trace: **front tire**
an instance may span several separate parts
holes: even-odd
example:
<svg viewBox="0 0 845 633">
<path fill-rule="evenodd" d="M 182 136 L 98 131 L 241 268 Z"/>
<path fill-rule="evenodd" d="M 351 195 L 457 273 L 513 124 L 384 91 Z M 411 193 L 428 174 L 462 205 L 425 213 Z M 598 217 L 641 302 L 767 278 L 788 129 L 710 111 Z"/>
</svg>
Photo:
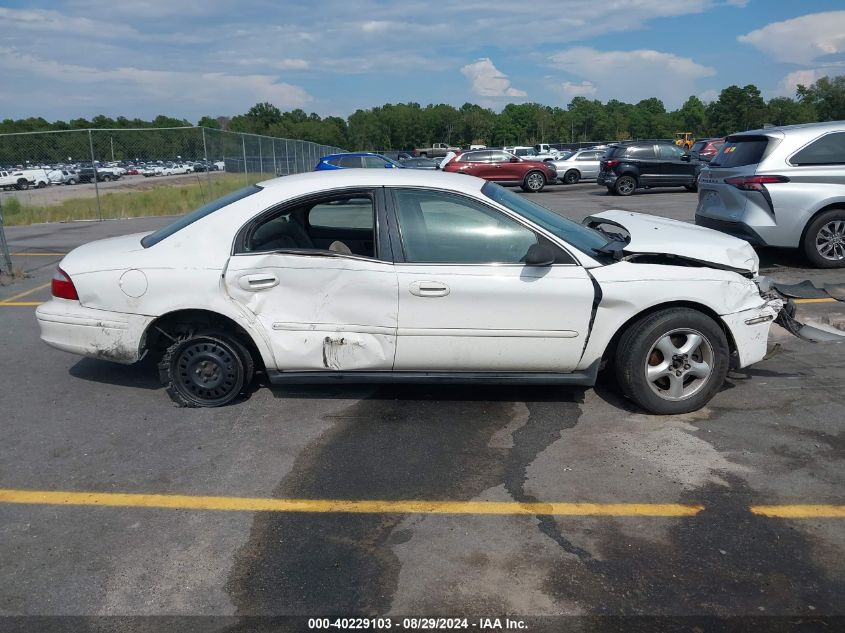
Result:
<svg viewBox="0 0 845 633">
<path fill-rule="evenodd" d="M 802 243 L 802 247 L 807 258 L 814 267 L 821 268 L 836 268 L 845 267 L 845 209 L 832 209 L 817 216 L 807 227 Z"/>
<path fill-rule="evenodd" d="M 569 170 L 564 174 L 563 181 L 566 184 L 570 184 L 570 185 L 578 183 L 580 179 L 580 175 L 577 170 L 571 169 L 573 170 Z"/>
<path fill-rule="evenodd" d="M 252 360 L 245 347 L 227 334 L 216 332 L 194 334 L 176 342 L 167 349 L 159 364 L 160 376 L 169 396 L 179 407 L 217 407 L 230 403 L 240 395 L 252 376 Z M 250 360 L 245 366 L 244 352 Z"/>
<path fill-rule="evenodd" d="M 627 175 L 623 175 L 616 180 L 614 188 L 616 194 L 622 196 L 628 196 L 633 194 L 637 186 L 637 181 L 633 176 Z"/>
<path fill-rule="evenodd" d="M 670 308 L 647 315 L 635 322 L 624 332 L 619 341 L 615 361 L 616 378 L 624 394 L 645 410 L 658 415 L 668 415 L 686 413 L 697 410 L 707 404 L 722 386 L 728 372 L 730 351 L 725 333 L 713 319 L 699 311 L 687 308 Z"/>
<path fill-rule="evenodd" d="M 545 176 L 540 171 L 531 171 L 526 175 L 522 185 L 523 192 L 532 193 L 538 193 L 543 190 L 546 184 Z"/>
<path fill-rule="evenodd" d="M 30 185 L 28 181 L 24 179 L 22 179 L 17 181 L 16 185 L 16 189 L 21 190 L 28 190 Z"/>
</svg>

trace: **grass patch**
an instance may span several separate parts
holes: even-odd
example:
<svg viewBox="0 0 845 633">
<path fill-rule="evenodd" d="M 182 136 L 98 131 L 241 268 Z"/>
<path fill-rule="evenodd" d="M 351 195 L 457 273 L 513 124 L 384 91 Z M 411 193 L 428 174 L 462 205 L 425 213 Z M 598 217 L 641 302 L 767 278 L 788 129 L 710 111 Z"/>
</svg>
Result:
<svg viewBox="0 0 845 633">
<path fill-rule="evenodd" d="M 221 174 L 213 176 L 210 189 L 208 179 L 200 173 L 197 182 L 183 185 L 164 185 L 156 188 L 116 192 L 101 191 L 100 200 L 103 219 L 119 219 L 152 216 L 180 215 L 193 210 L 214 199 L 246 186 L 243 174 Z M 89 197 L 72 198 L 50 206 L 25 205 L 12 196 L 4 200 L 2 210 L 6 226 L 51 222 L 62 222 L 100 219 L 96 198 L 93 194 Z M 272 175 L 259 176 L 250 174 L 250 180 L 255 183 L 272 177 Z"/>
</svg>

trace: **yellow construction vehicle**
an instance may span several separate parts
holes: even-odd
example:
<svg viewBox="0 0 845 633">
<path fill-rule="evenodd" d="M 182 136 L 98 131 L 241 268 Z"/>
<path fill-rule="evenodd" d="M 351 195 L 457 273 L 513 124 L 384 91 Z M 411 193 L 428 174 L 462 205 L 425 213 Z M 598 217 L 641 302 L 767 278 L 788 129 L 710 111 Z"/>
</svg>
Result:
<svg viewBox="0 0 845 633">
<path fill-rule="evenodd" d="M 674 141 L 676 145 L 683 148 L 688 151 L 690 150 L 695 141 L 694 137 L 692 132 L 676 132 L 675 135 L 675 141 Z"/>
</svg>

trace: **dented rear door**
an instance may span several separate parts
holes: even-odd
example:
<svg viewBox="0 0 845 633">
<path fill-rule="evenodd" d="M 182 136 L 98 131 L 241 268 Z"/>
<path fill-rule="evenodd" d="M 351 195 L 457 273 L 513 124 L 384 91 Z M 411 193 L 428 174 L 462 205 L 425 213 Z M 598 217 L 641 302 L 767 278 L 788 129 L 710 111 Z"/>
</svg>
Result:
<svg viewBox="0 0 845 633">
<path fill-rule="evenodd" d="M 226 289 L 230 297 L 261 324 L 270 342 L 279 370 L 392 370 L 396 341 L 398 303 L 397 279 L 393 264 L 363 257 L 321 254 L 315 251 L 312 255 L 282 252 L 234 255 L 230 259 L 225 276 Z"/>
</svg>

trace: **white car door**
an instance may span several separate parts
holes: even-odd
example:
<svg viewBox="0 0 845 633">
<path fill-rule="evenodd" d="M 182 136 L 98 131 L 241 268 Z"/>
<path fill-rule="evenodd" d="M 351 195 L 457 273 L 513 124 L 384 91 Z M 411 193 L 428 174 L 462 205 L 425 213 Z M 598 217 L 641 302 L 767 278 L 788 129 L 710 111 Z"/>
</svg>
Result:
<svg viewBox="0 0 845 633">
<path fill-rule="evenodd" d="M 239 235 L 225 274 L 225 284 L 228 295 L 259 321 L 270 340 L 278 370 L 320 370 L 325 371 L 392 370 L 394 361 L 397 321 L 397 279 L 386 236 L 381 245 L 376 235 L 376 200 L 383 198 L 380 190 L 352 193 L 337 193 L 295 203 L 270 212 L 245 227 Z"/>
<path fill-rule="evenodd" d="M 522 261 L 531 245 L 545 239 L 512 218 L 479 201 L 453 193 L 414 189 L 396 189 L 391 193 L 402 245 L 396 266 L 399 289 L 399 310 L 395 370 L 487 371 L 512 372 L 536 371 L 567 372 L 575 369 L 584 348 L 595 290 L 585 270 L 560 249 L 558 263 L 548 266 L 526 266 Z"/>
</svg>

